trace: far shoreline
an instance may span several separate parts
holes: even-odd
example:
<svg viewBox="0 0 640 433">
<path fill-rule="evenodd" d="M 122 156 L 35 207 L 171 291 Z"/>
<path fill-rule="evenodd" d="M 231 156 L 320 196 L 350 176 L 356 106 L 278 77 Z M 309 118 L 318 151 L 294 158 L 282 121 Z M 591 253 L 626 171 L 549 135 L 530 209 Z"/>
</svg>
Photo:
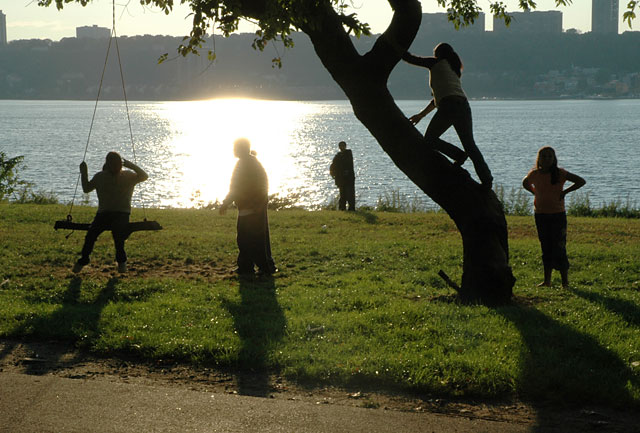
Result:
<svg viewBox="0 0 640 433">
<path fill-rule="evenodd" d="M 266 98 L 238 95 L 229 95 L 225 96 L 218 96 L 210 98 L 194 99 L 127 99 L 127 102 L 144 103 L 173 102 L 195 102 L 232 99 L 246 99 L 262 101 L 301 102 L 350 102 L 345 98 L 341 99 L 331 98 L 324 99 L 320 98 L 304 98 L 300 99 L 280 98 Z M 469 100 L 474 102 L 487 101 L 515 101 L 519 102 L 540 101 L 610 101 L 633 100 L 640 100 L 640 95 L 625 97 L 617 97 L 597 96 L 593 96 L 577 97 L 573 96 L 549 98 L 551 97 L 529 98 L 505 97 L 470 97 Z M 13 98 L 6 99 L 0 97 L 0 101 L 7 102 L 58 102 L 62 101 L 67 102 L 95 102 L 95 99 L 79 99 L 71 98 L 67 99 L 31 98 L 23 98 L 19 99 Z M 101 97 L 99 101 L 106 102 L 124 102 L 123 98 L 107 98 Z M 422 98 L 414 99 L 405 99 L 399 98 L 394 101 L 426 101 Z"/>
</svg>

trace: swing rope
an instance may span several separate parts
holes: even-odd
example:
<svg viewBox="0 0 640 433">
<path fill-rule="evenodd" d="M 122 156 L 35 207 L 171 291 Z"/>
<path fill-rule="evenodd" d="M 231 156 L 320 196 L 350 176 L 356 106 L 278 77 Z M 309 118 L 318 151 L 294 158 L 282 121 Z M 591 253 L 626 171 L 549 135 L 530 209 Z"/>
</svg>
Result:
<svg viewBox="0 0 640 433">
<path fill-rule="evenodd" d="M 108 62 L 112 39 L 112 36 L 110 36 L 104 64 L 99 85 L 97 96 L 95 103 L 94 108 L 84 152 L 82 161 L 85 162 L 87 154 L 91 136 L 92 130 L 94 123 L 97 110 L 98 103 L 100 98 L 101 91 L 106 69 Z M 69 212 L 67 216 L 67 220 L 71 222 L 72 218 L 71 215 L 77 192 L 81 177 L 79 173 L 78 176 L 75 188 L 74 193 L 70 206 Z"/>
<path fill-rule="evenodd" d="M 138 165 L 137 164 L 137 159 L 132 129 L 127 97 L 123 71 L 118 42 L 115 25 L 115 5 L 114 8 L 114 14 L 113 35 L 115 42 L 117 56 L 122 85 L 123 94 L 125 105 L 127 118 L 130 137 L 133 158 L 134 164 Z M 146 209 L 144 202 L 141 197 L 141 202 L 143 210 L 143 216 L 145 222 L 147 220 Z"/>
<path fill-rule="evenodd" d="M 104 63 L 92 116 L 87 140 L 82 161 L 85 162 L 87 154 L 97 110 L 109 57 L 112 41 L 115 40 L 116 49 L 121 80 L 124 99 L 130 138 L 134 163 L 137 164 L 137 160 L 129 110 L 123 71 L 116 30 L 115 5 L 115 0 L 112 0 L 112 27 L 111 31 Z M 81 178 L 81 174 L 79 174 L 77 180 L 69 210 L 67 217 L 67 221 L 72 222 L 72 211 L 80 182 Z M 146 210 L 143 199 L 142 201 L 144 220 L 147 221 Z"/>
</svg>

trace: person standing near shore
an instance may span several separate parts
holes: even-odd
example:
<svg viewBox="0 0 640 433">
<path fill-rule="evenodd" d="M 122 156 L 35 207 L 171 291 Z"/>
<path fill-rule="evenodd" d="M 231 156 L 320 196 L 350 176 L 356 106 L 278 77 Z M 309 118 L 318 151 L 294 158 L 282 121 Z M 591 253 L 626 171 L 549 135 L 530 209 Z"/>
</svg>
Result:
<svg viewBox="0 0 640 433">
<path fill-rule="evenodd" d="M 522 181 L 523 188 L 530 192 L 534 195 L 534 209 L 536 226 L 541 247 L 544 272 L 544 280 L 539 286 L 551 287 L 552 269 L 558 269 L 561 275 L 562 284 L 565 288 L 569 286 L 568 275 L 569 263 L 566 251 L 566 242 L 567 222 L 564 199 L 567 194 L 580 188 L 587 183 L 583 178 L 558 167 L 556 153 L 552 147 L 544 146 L 538 152 L 535 166 Z M 565 189 L 562 188 L 567 181 L 572 182 L 572 185 Z"/>
<path fill-rule="evenodd" d="M 148 179 L 147 173 L 135 164 L 122 158 L 117 152 L 108 152 L 102 171 L 96 173 L 92 179 L 88 180 L 88 170 L 86 162 L 80 163 L 81 182 L 84 193 L 89 193 L 95 189 L 98 197 L 98 209 L 95 217 L 86 235 L 80 257 L 73 267 L 72 272 L 77 273 L 90 262 L 90 255 L 97 239 L 101 233 L 107 230 L 111 230 L 115 247 L 118 272 L 123 273 L 127 271 L 127 256 L 124 248 L 125 242 L 129 235 L 128 226 L 131 210 L 131 199 L 135 185 Z M 131 170 L 122 170 L 123 166 Z"/>
<path fill-rule="evenodd" d="M 346 210 L 348 205 L 349 211 L 355 211 L 355 176 L 352 151 L 347 148 L 346 142 L 340 141 L 338 145 L 340 150 L 334 157 L 330 166 L 330 174 L 334 179 L 339 191 L 339 210 Z"/>
<path fill-rule="evenodd" d="M 491 188 L 493 180 L 490 170 L 476 144 L 473 135 L 471 110 L 460 80 L 463 67 L 461 59 L 448 43 L 440 43 L 434 49 L 434 57 L 420 57 L 407 52 L 402 55 L 402 59 L 411 64 L 429 69 L 429 85 L 433 94 L 433 98 L 421 112 L 408 118 L 415 125 L 428 114 L 437 108 L 436 113 L 431 120 L 425 133 L 425 139 L 427 144 L 452 159 L 456 165 L 461 166 L 468 156 L 470 158 L 480 181 L 486 188 Z M 454 127 L 465 151 L 439 138 L 443 133 L 452 126 Z"/>
<path fill-rule="evenodd" d="M 239 138 L 234 143 L 234 154 L 238 161 L 232 174 L 229 192 L 219 209 L 219 214 L 224 215 L 228 207 L 234 202 L 238 208 L 237 227 L 237 243 L 239 251 L 235 273 L 242 275 L 252 275 L 257 265 L 259 275 L 271 275 L 277 271 L 271 252 L 269 228 L 267 212 L 268 198 L 268 180 L 267 175 L 262 165 L 256 157 L 255 152 L 251 151 L 251 144 L 247 138 Z"/>
</svg>

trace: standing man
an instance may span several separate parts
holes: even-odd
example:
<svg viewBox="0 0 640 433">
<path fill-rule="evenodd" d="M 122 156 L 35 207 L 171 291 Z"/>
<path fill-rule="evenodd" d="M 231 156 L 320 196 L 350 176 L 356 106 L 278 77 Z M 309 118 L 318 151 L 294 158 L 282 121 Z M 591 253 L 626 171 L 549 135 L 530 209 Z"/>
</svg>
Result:
<svg viewBox="0 0 640 433">
<path fill-rule="evenodd" d="M 336 185 L 339 189 L 339 210 L 346 210 L 347 202 L 349 206 L 349 211 L 355 211 L 355 178 L 352 151 L 346 148 L 346 142 L 342 141 L 339 144 L 339 151 L 334 157 L 330 167 L 330 175 L 334 178 Z"/>
<path fill-rule="evenodd" d="M 241 138 L 234 141 L 234 155 L 238 160 L 233 172 L 230 184 L 230 189 L 219 210 L 220 214 L 224 215 L 233 201 L 238 208 L 237 227 L 237 243 L 239 251 L 236 272 L 240 275 L 254 274 L 254 265 L 258 268 L 259 275 L 271 275 L 277 271 L 271 252 L 267 212 L 268 196 L 268 180 L 265 170 L 252 151 L 249 139 Z"/>
<path fill-rule="evenodd" d="M 118 272 L 123 273 L 127 271 L 127 256 L 124 248 L 125 242 L 129 235 L 128 226 L 131 209 L 131 200 L 134 188 L 137 183 L 147 180 L 148 176 L 146 172 L 132 162 L 125 160 L 116 152 L 108 152 L 102 171 L 97 173 L 89 181 L 87 164 L 83 161 L 80 165 L 81 181 L 83 190 L 86 194 L 96 189 L 98 200 L 98 209 L 95 217 L 85 237 L 80 259 L 74 265 L 72 271 L 78 274 L 90 261 L 90 255 L 97 239 L 101 233 L 107 230 L 111 230 L 115 248 Z M 130 170 L 122 170 L 123 166 Z"/>
</svg>

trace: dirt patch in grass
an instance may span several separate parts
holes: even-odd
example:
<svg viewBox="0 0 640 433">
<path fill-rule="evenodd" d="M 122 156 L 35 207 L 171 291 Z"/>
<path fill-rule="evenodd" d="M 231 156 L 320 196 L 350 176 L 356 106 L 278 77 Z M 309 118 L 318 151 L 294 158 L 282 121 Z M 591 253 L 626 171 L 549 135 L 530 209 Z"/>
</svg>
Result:
<svg viewBox="0 0 640 433">
<path fill-rule="evenodd" d="M 116 263 L 91 263 L 82 269 L 77 275 L 71 271 L 71 264 L 67 267 L 57 266 L 49 270 L 54 277 L 62 279 L 72 277 L 106 279 L 114 277 L 123 278 L 145 278 L 160 279 L 164 278 L 186 280 L 198 280 L 211 282 L 236 277 L 235 266 L 228 264 L 219 264 L 215 262 L 193 263 L 188 263 L 177 261 L 159 261 L 144 263 L 133 260 L 128 263 L 127 273 L 118 273 Z"/>
</svg>

